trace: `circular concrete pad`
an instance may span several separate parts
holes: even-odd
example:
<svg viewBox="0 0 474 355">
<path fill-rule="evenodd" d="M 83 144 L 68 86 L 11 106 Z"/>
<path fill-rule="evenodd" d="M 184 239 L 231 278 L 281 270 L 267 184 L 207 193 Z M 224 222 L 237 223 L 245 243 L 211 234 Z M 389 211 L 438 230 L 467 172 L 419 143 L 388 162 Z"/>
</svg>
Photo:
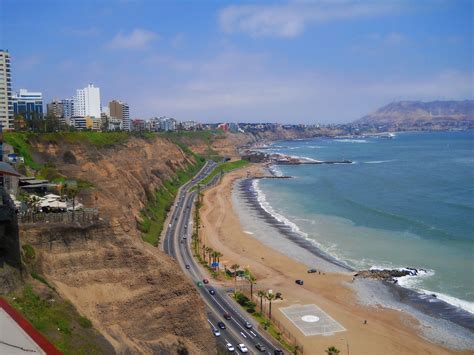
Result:
<svg viewBox="0 0 474 355">
<path fill-rule="evenodd" d="M 302 320 L 306 322 L 313 323 L 313 322 L 317 322 L 321 319 L 319 317 L 312 315 L 306 315 L 300 318 L 302 319 Z"/>
</svg>

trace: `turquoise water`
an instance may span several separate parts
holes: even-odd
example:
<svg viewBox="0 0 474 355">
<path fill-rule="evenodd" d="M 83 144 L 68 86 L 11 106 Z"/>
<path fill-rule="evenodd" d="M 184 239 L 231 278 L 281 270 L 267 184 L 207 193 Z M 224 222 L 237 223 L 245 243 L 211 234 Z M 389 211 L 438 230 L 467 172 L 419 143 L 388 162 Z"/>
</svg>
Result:
<svg viewBox="0 0 474 355">
<path fill-rule="evenodd" d="M 427 269 L 421 276 L 401 279 L 399 284 L 428 293 L 436 293 L 441 299 L 474 312 L 474 132 L 445 132 L 441 133 L 399 133 L 392 139 L 377 138 L 351 139 L 318 139 L 294 141 L 282 141 L 275 143 L 269 151 L 320 160 L 350 159 L 355 164 L 282 166 L 275 167 L 283 174 L 295 177 L 288 180 L 269 179 L 259 181 L 258 186 L 268 203 L 275 212 L 287 218 L 290 225 L 294 223 L 304 237 L 314 241 L 320 248 L 357 269 L 413 267 Z"/>
</svg>

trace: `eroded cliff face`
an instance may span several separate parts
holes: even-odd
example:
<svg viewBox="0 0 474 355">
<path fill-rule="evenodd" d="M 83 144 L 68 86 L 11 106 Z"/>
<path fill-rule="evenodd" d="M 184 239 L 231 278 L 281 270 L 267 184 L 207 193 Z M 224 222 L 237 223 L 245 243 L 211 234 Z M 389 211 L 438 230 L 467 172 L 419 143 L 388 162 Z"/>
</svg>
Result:
<svg viewBox="0 0 474 355">
<path fill-rule="evenodd" d="M 91 319 L 94 325 L 111 343 L 118 353 L 171 353 L 183 347 L 191 353 L 215 354 L 215 343 L 207 324 L 204 305 L 194 287 L 181 271 L 176 262 L 158 249 L 142 242 L 137 227 L 138 212 L 146 205 L 147 197 L 177 170 L 193 162 L 175 145 L 162 137 L 149 140 L 132 138 L 126 142 L 110 148 L 96 148 L 83 143 L 48 143 L 40 140 L 33 142 L 37 153 L 35 157 L 40 162 L 53 162 L 59 172 L 71 178 L 87 180 L 95 186 L 80 197 L 86 205 L 98 207 L 103 221 L 101 225 L 88 228 L 73 227 L 23 226 L 21 230 L 21 241 L 32 245 L 37 249 L 41 271 L 63 296 L 71 301 L 79 311 Z"/>
</svg>

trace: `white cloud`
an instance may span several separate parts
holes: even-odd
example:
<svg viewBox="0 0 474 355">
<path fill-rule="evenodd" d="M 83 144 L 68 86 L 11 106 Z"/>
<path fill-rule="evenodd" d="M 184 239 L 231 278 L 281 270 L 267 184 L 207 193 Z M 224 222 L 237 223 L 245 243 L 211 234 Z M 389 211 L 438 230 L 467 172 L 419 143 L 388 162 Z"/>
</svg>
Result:
<svg viewBox="0 0 474 355">
<path fill-rule="evenodd" d="M 357 18 L 366 18 L 396 13 L 401 8 L 401 4 L 387 1 L 375 1 L 363 3 L 359 1 L 347 0 L 320 0 L 315 2 L 299 1 L 292 1 L 286 4 L 266 5 L 234 5 L 226 7 L 219 12 L 219 22 L 222 29 L 228 33 L 244 33 L 256 37 L 261 37 L 265 36 L 289 38 L 295 37 L 301 34 L 309 24 Z"/>
<path fill-rule="evenodd" d="M 145 48 L 153 41 L 159 37 L 156 33 L 148 30 L 137 28 L 128 34 L 121 32 L 116 35 L 107 45 L 109 48 L 116 49 L 141 49 Z"/>
<path fill-rule="evenodd" d="M 167 65 L 180 61 L 170 58 L 154 57 L 155 63 L 164 71 L 154 74 L 161 79 L 154 82 L 142 83 L 129 100 L 130 106 L 141 107 L 138 115 L 144 118 L 164 114 L 174 116 L 180 119 L 195 119 L 203 121 L 218 121 L 227 120 L 250 121 L 310 122 L 347 122 L 361 117 L 376 108 L 395 100 L 416 100 L 461 99 L 472 98 L 470 87 L 470 76 L 465 73 L 449 69 L 425 75 L 416 76 L 410 75 L 401 76 L 397 74 L 380 77 L 355 75 L 350 77 L 344 72 L 322 73 L 313 70 L 281 71 L 274 72 L 269 65 L 272 59 L 268 54 L 246 53 L 234 50 L 228 50 L 206 60 L 194 60 L 187 64 L 189 70 L 166 77 Z"/>
</svg>

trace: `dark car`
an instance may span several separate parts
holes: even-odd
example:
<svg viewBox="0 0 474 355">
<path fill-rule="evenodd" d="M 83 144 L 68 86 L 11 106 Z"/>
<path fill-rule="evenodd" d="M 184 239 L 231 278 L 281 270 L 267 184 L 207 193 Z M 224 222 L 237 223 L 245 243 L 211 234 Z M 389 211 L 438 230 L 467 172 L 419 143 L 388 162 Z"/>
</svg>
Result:
<svg viewBox="0 0 474 355">
<path fill-rule="evenodd" d="M 283 351 L 279 349 L 275 349 L 274 352 L 275 355 L 284 355 L 284 352 Z"/>
<path fill-rule="evenodd" d="M 226 325 L 222 322 L 218 322 L 217 325 L 220 329 L 226 329 Z"/>
<path fill-rule="evenodd" d="M 295 281 L 297 283 L 295 284 L 302 285 L 304 284 L 304 281 L 303 280 L 299 280 L 299 279 Z"/>
<path fill-rule="evenodd" d="M 230 314 L 228 313 L 224 313 L 223 316 L 226 320 L 230 320 L 232 318 Z"/>
<path fill-rule="evenodd" d="M 211 288 L 211 289 L 208 290 L 211 295 L 214 295 L 215 294 L 215 290 Z"/>
<path fill-rule="evenodd" d="M 256 347 L 260 352 L 262 352 L 266 351 L 266 349 L 262 344 L 258 343 L 257 342 Z"/>
<path fill-rule="evenodd" d="M 209 282 L 209 280 L 207 279 L 203 279 L 203 283 L 206 284 L 210 283 Z"/>
<path fill-rule="evenodd" d="M 247 321 L 245 322 L 244 323 L 245 328 L 250 329 L 254 328 L 253 327 L 251 323 Z"/>
<path fill-rule="evenodd" d="M 311 269 L 310 269 L 306 272 L 311 273 L 316 273 L 317 271 L 318 270 L 313 268 Z"/>
<path fill-rule="evenodd" d="M 185 267 L 186 269 L 190 269 L 190 265 L 186 265 Z"/>
</svg>

